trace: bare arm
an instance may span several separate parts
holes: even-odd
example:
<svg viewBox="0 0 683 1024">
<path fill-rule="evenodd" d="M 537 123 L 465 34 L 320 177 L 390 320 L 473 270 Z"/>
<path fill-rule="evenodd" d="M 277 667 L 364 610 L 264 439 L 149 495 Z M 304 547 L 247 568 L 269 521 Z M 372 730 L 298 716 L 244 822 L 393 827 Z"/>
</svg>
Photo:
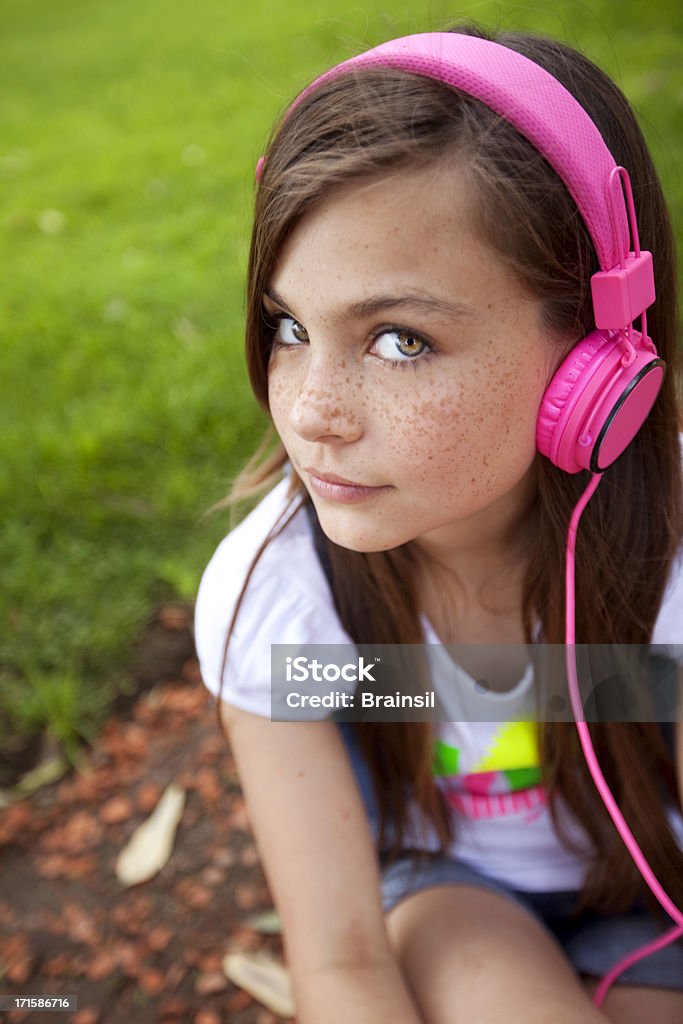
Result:
<svg viewBox="0 0 683 1024">
<path fill-rule="evenodd" d="M 388 941 L 381 902 L 379 872 L 365 810 L 338 727 L 332 722 L 273 722 L 222 703 L 222 715 L 236 761 L 250 819 L 271 891 L 282 920 L 286 957 L 292 973 L 298 1024 L 372 1024 L 390 1020 L 394 1024 L 420 1024 L 420 1019 Z"/>
</svg>

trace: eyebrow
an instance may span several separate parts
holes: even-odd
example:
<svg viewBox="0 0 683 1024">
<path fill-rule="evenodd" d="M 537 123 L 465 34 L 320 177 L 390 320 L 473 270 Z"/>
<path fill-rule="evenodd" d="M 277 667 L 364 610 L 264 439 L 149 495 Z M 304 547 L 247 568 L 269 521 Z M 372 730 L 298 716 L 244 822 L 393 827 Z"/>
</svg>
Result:
<svg viewBox="0 0 683 1024">
<path fill-rule="evenodd" d="M 352 319 L 364 319 L 386 310 L 400 306 L 409 306 L 421 311 L 444 314 L 450 319 L 457 318 L 471 318 L 476 314 L 474 309 L 462 303 L 450 301 L 424 292 L 413 292 L 409 291 L 402 295 L 381 294 L 356 301 L 331 315 L 331 321 L 339 323 Z M 285 309 L 292 310 L 289 305 L 272 286 L 265 291 L 266 296 Z"/>
</svg>

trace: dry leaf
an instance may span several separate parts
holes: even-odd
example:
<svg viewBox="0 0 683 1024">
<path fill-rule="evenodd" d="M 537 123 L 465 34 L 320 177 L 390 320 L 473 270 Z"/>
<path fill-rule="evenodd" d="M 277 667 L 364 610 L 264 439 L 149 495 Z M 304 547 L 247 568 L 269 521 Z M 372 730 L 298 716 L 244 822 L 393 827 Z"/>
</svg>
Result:
<svg viewBox="0 0 683 1024">
<path fill-rule="evenodd" d="M 252 953 L 234 952 L 226 955 L 223 961 L 223 970 L 230 981 L 243 989 L 273 1012 L 285 1019 L 294 1016 L 295 1010 L 290 976 L 286 966 L 265 953 Z"/>
<path fill-rule="evenodd" d="M 14 789 L 4 788 L 0 788 L 0 810 L 4 810 L 20 799 L 21 799 L 21 795 Z"/>
<path fill-rule="evenodd" d="M 185 803 L 185 790 L 172 783 L 166 789 L 153 813 L 142 825 L 138 827 L 118 856 L 115 869 L 118 880 L 125 886 L 131 886 L 147 880 L 155 875 L 167 863 L 172 851 L 177 826 L 182 816 Z"/>
<path fill-rule="evenodd" d="M 39 754 L 36 763 L 33 768 L 21 776 L 14 787 L 0 792 L 0 806 L 7 806 L 30 795 L 40 788 L 51 785 L 63 776 L 70 769 L 70 764 L 64 753 L 60 740 L 48 730 L 41 737 Z"/>
<path fill-rule="evenodd" d="M 282 932 L 282 925 L 279 915 L 274 908 L 268 910 L 250 915 L 243 921 L 243 924 L 253 930 L 265 934 L 278 934 Z"/>
<path fill-rule="evenodd" d="M 69 762 L 60 752 L 43 761 L 33 769 L 21 776 L 15 788 L 16 792 L 22 796 L 30 794 L 43 787 L 51 784 L 63 776 L 69 767 Z"/>
</svg>

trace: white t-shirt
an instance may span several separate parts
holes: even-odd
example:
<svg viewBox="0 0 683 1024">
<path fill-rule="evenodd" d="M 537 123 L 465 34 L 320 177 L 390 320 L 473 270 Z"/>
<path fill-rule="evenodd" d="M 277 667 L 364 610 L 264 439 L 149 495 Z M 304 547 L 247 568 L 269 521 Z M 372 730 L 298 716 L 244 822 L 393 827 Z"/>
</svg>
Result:
<svg viewBox="0 0 683 1024">
<path fill-rule="evenodd" d="M 477 682 L 452 660 L 427 620 L 423 617 L 424 638 L 429 647 L 432 680 L 436 690 L 456 697 L 456 716 L 463 720 L 434 723 L 434 776 L 457 817 L 451 855 L 516 889 L 531 891 L 580 890 L 587 867 L 586 857 L 566 848 L 555 832 L 541 784 L 535 725 L 529 715 L 534 678 L 531 664 L 509 692 L 483 692 Z M 353 644 L 338 617 L 327 580 L 314 547 L 312 527 L 304 510 L 300 510 L 264 551 L 250 579 L 231 640 L 221 695 L 228 704 L 268 718 L 271 714 L 271 644 Z M 195 639 L 204 684 L 218 698 L 226 634 L 238 597 L 255 554 L 286 504 L 288 481 L 283 479 L 217 548 L 201 580 L 195 612 Z M 673 567 L 651 641 L 683 659 L 683 550 Z M 437 837 L 411 804 L 405 846 L 438 849 Z M 582 826 L 562 803 L 568 833 L 587 854 L 592 847 Z M 683 845 L 683 822 L 677 808 L 669 808 L 669 817 Z M 495 722 L 481 709 L 487 702 L 495 707 Z M 353 692 L 356 683 L 346 683 L 347 692 Z"/>
</svg>

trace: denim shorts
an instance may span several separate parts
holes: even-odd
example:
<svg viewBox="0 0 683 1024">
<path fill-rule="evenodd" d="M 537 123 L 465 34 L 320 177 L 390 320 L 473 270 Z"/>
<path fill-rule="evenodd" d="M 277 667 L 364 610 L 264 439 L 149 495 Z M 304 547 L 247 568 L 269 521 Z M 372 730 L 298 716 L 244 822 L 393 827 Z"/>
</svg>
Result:
<svg viewBox="0 0 683 1024">
<path fill-rule="evenodd" d="M 408 895 L 431 887 L 462 884 L 486 888 L 501 894 L 527 910 L 554 935 L 577 972 L 602 977 L 623 958 L 674 928 L 676 923 L 664 925 L 654 918 L 646 904 L 638 903 L 628 912 L 605 916 L 586 910 L 578 917 L 568 917 L 578 898 L 576 891 L 544 892 L 529 892 L 516 890 L 483 875 L 462 862 L 437 853 L 415 858 L 406 851 L 382 871 L 381 892 L 385 914 Z M 615 983 L 650 986 L 683 991 L 683 939 L 678 939 L 627 968 L 616 978 Z"/>
</svg>

